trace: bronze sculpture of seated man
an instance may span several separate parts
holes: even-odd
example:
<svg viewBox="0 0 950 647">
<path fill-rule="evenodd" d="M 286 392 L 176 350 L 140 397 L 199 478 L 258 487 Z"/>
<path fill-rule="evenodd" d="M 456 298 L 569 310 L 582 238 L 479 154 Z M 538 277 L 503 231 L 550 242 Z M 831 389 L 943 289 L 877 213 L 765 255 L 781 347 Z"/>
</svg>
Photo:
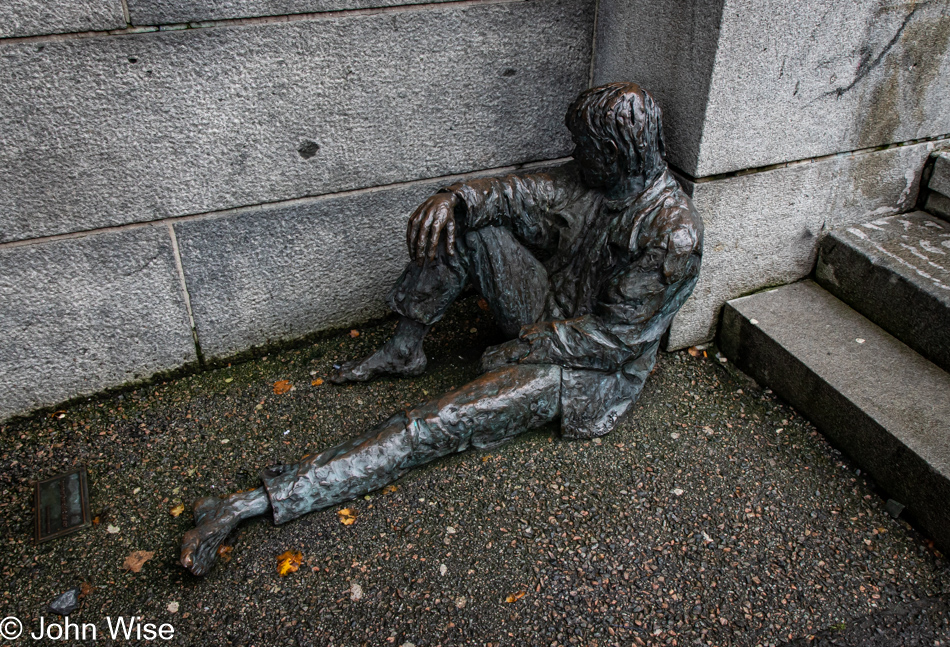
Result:
<svg viewBox="0 0 950 647">
<path fill-rule="evenodd" d="M 471 383 L 413 409 L 396 414 L 359 437 L 294 464 L 270 467 L 261 474 L 264 487 L 222 498 L 210 497 L 195 502 L 195 527 L 184 536 L 180 563 L 199 576 L 212 566 L 217 547 L 243 518 L 270 513 L 277 524 L 349 500 L 389 484 L 412 468 L 454 452 L 497 445 L 522 432 L 560 418 L 563 436 L 585 439 L 609 433 L 633 405 L 655 363 L 660 340 L 698 280 L 704 227 L 692 204 L 669 171 L 665 161 L 660 110 L 651 96 L 633 83 L 616 83 L 584 91 L 568 110 L 566 122 L 575 142 L 574 162 L 553 171 L 471 181 L 450 186 L 427 199 L 410 217 L 407 238 L 411 260 L 390 294 L 389 305 L 400 317 L 394 337 L 372 355 L 343 365 L 333 379 L 338 382 L 370 379 L 381 374 L 418 375 L 426 366 L 422 338 L 470 282 L 481 293 L 500 327 L 512 340 L 488 349 L 482 357 L 483 375 Z"/>
</svg>

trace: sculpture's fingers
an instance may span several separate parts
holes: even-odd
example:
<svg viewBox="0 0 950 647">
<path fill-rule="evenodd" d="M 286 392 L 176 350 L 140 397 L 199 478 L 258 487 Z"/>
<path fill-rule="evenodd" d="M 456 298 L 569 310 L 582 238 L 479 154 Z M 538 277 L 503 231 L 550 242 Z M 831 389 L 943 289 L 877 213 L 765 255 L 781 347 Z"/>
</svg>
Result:
<svg viewBox="0 0 950 647">
<path fill-rule="evenodd" d="M 425 203 L 417 207 L 410 217 L 407 227 L 407 247 L 409 252 L 410 258 L 416 258 L 417 248 L 416 243 L 422 220 L 422 213 Z"/>
<path fill-rule="evenodd" d="M 446 238 L 447 250 L 450 255 L 455 255 L 456 226 L 454 218 L 450 215 L 445 227 L 446 231 Z"/>
<path fill-rule="evenodd" d="M 431 261 L 435 259 L 441 234 L 446 221 L 444 210 L 440 210 L 432 225 L 429 232 L 428 251 L 427 258 Z"/>
<path fill-rule="evenodd" d="M 425 261 L 428 250 L 427 245 L 436 216 L 434 208 L 430 208 L 426 210 L 425 218 L 419 231 L 416 243 L 417 248 L 415 258 L 420 265 Z"/>
</svg>

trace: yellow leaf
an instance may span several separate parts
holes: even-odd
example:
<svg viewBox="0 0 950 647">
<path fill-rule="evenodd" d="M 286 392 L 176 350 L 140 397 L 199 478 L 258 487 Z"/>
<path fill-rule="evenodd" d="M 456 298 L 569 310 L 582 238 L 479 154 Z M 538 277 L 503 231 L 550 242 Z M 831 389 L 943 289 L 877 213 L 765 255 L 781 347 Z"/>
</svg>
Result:
<svg viewBox="0 0 950 647">
<path fill-rule="evenodd" d="M 322 378 L 317 378 L 312 381 L 312 386 L 319 386 L 323 384 L 324 382 Z"/>
<path fill-rule="evenodd" d="M 184 512 L 185 508 L 184 503 L 180 503 L 175 506 L 168 511 L 173 517 L 177 517 Z"/>
<path fill-rule="evenodd" d="M 139 573 L 142 569 L 145 563 L 154 556 L 154 552 L 150 551 L 135 551 L 125 558 L 122 568 L 135 573 Z"/>
<path fill-rule="evenodd" d="M 397 491 L 398 490 L 398 486 L 394 485 L 388 485 L 384 487 L 383 492 L 385 494 L 391 494 Z"/>
<path fill-rule="evenodd" d="M 225 545 L 223 544 L 218 547 L 217 552 L 218 558 L 224 563 L 230 562 L 231 557 L 231 553 L 233 549 L 233 546 Z"/>
<path fill-rule="evenodd" d="M 352 338 L 360 337 L 358 336 L 360 335 L 359 331 L 358 331 L 354 329 L 349 332 L 349 336 Z"/>
<path fill-rule="evenodd" d="M 526 596 L 526 590 L 522 590 L 515 593 L 509 595 L 505 598 L 506 603 L 512 603 L 516 602 Z"/>
<path fill-rule="evenodd" d="M 302 552 L 289 550 L 277 557 L 278 563 L 278 574 L 280 577 L 284 577 L 291 573 L 296 572 L 302 563 Z"/>
<path fill-rule="evenodd" d="M 354 524 L 356 519 L 356 514 L 354 510 L 347 508 L 341 510 L 339 510 L 338 513 L 341 523 L 348 526 Z"/>
<path fill-rule="evenodd" d="M 286 380 L 280 380 L 274 384 L 273 388 L 273 392 L 278 395 L 280 395 L 290 391 L 292 386 L 290 382 Z"/>
</svg>

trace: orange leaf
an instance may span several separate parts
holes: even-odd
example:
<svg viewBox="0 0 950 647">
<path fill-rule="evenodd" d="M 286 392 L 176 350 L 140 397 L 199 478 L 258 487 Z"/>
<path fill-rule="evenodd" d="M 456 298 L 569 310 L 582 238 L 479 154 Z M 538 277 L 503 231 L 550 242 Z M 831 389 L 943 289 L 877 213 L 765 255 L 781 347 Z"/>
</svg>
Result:
<svg viewBox="0 0 950 647">
<path fill-rule="evenodd" d="M 312 381 L 312 386 L 319 386 L 323 384 L 324 380 L 321 378 L 317 378 Z"/>
<path fill-rule="evenodd" d="M 173 517 L 177 517 L 184 512 L 185 508 L 184 503 L 180 503 L 175 506 L 168 511 Z"/>
<path fill-rule="evenodd" d="M 359 331 L 354 329 L 349 332 L 349 336 L 352 338 L 360 337 L 358 336 L 360 335 Z"/>
<path fill-rule="evenodd" d="M 291 573 L 296 572 L 302 563 L 302 554 L 298 551 L 289 550 L 277 557 L 278 563 L 278 575 L 284 577 Z"/>
<path fill-rule="evenodd" d="M 92 594 L 95 589 L 96 588 L 86 582 L 82 582 L 80 592 L 80 597 L 84 598 Z"/>
<path fill-rule="evenodd" d="M 397 491 L 398 490 L 398 486 L 392 485 L 388 485 L 383 488 L 383 493 L 386 494 L 391 494 Z"/>
<path fill-rule="evenodd" d="M 278 395 L 283 394 L 291 390 L 292 386 L 290 382 L 286 380 L 280 380 L 274 384 L 273 388 L 273 392 Z"/>
<path fill-rule="evenodd" d="M 225 563 L 229 562 L 231 558 L 231 553 L 233 549 L 233 546 L 226 545 L 222 544 L 218 548 L 216 552 L 220 560 Z"/>
<path fill-rule="evenodd" d="M 515 593 L 509 595 L 505 598 L 506 603 L 512 603 L 516 602 L 526 596 L 526 590 L 522 590 Z"/>
<path fill-rule="evenodd" d="M 338 513 L 341 523 L 348 526 L 354 524 L 356 519 L 356 514 L 354 510 L 347 508 L 341 510 L 339 510 Z"/>
<path fill-rule="evenodd" d="M 154 556 L 154 552 L 150 551 L 140 551 L 135 551 L 125 558 L 122 568 L 128 571 L 135 573 L 140 573 L 145 563 Z"/>
<path fill-rule="evenodd" d="M 702 353 L 698 348 L 694 347 L 690 347 L 687 352 L 693 357 L 699 357 Z"/>
</svg>

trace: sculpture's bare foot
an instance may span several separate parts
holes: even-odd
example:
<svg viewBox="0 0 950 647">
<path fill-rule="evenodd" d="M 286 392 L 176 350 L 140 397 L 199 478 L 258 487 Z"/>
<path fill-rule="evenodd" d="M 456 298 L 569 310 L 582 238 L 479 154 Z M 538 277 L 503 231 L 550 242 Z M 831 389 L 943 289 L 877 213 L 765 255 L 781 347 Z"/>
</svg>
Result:
<svg viewBox="0 0 950 647">
<path fill-rule="evenodd" d="M 208 497 L 197 500 L 194 506 L 194 516 L 196 527 L 184 535 L 180 560 L 181 564 L 195 575 L 204 575 L 209 571 L 217 556 L 218 547 L 231 532 L 240 520 L 240 516 L 228 500 L 223 500 L 216 497 Z"/>
<path fill-rule="evenodd" d="M 329 376 L 328 380 L 339 385 L 348 382 L 364 382 L 384 375 L 407 377 L 422 375 L 428 362 L 421 347 L 407 352 L 393 351 L 388 343 L 373 354 L 361 359 L 344 362 L 337 371 Z"/>
</svg>

